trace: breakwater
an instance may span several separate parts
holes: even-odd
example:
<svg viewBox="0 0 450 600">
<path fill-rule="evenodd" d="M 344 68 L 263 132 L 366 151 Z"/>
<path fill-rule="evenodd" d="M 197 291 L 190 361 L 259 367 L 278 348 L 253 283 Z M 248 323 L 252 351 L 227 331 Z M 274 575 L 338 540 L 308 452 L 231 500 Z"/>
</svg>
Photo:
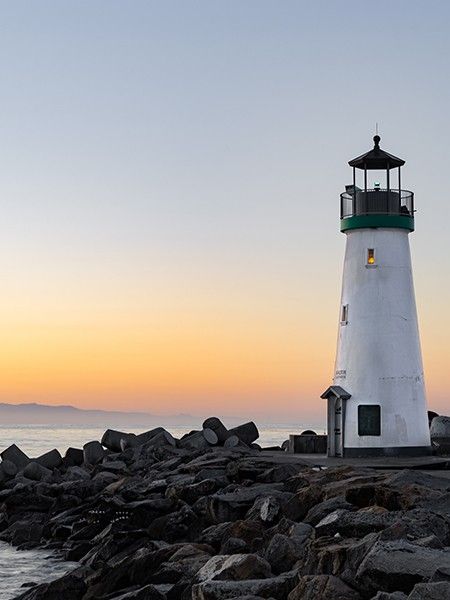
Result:
<svg viewBox="0 0 450 600">
<path fill-rule="evenodd" d="M 288 460 L 281 448 L 261 449 L 255 444 L 259 433 L 251 422 L 229 431 L 216 419 L 206 421 L 203 428 L 177 439 L 161 427 L 139 435 L 111 431 L 79 448 L 70 448 L 63 457 L 55 450 L 33 461 L 14 446 L 2 455 L 3 480 L 0 484 L 0 538 L 21 548 L 46 548 L 60 552 L 62 557 L 81 565 L 67 575 L 24 591 L 20 600 L 95 600 L 220 600 L 230 598 L 252 598 L 346 600 L 395 600 L 450 596 L 450 479 L 417 471 L 382 472 L 360 467 L 315 468 L 300 458 Z"/>
</svg>

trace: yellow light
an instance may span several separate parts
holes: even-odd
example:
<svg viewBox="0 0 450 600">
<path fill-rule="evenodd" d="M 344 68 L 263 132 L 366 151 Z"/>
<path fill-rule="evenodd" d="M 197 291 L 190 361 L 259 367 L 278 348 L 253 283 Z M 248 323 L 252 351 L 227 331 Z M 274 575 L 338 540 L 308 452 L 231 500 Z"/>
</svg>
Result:
<svg viewBox="0 0 450 600">
<path fill-rule="evenodd" d="M 374 249 L 368 249 L 367 262 L 367 264 L 371 265 L 375 264 L 375 256 Z"/>
</svg>

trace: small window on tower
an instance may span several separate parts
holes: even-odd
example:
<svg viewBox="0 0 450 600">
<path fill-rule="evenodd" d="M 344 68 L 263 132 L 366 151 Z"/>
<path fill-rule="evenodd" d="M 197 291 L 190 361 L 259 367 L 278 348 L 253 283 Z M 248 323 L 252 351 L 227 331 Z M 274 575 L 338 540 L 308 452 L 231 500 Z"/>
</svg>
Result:
<svg viewBox="0 0 450 600">
<path fill-rule="evenodd" d="M 367 265 L 372 266 L 376 265 L 375 264 L 375 249 L 371 248 L 370 247 L 367 251 Z"/>
<path fill-rule="evenodd" d="M 348 304 L 346 304 L 342 306 L 341 315 L 341 323 L 342 325 L 346 325 L 348 322 Z"/>
</svg>

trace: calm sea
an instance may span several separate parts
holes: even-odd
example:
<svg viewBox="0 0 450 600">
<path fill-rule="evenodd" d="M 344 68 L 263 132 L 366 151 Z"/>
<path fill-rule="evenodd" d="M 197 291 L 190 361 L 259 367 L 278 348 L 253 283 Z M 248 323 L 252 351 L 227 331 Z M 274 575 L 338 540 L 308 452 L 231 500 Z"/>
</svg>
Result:
<svg viewBox="0 0 450 600">
<path fill-rule="evenodd" d="M 19 594 L 24 583 L 49 581 L 58 577 L 77 566 L 72 563 L 64 563 L 60 562 L 48 552 L 43 550 L 25 551 L 18 551 L 4 543 L 0 542 L 0 600 L 9 600 Z M 36 457 L 56 447 L 63 455 L 68 446 L 81 447 L 87 442 L 93 440 L 100 440 L 106 427 L 71 426 L 27 425 L 5 426 L 0 426 L 0 451 L 14 443 L 31 457 Z M 294 423 L 287 425 L 270 425 L 258 423 L 260 434 L 259 443 L 264 446 L 280 445 L 292 433 L 298 433 L 310 427 Z M 187 426 L 178 427 L 168 426 L 167 428 L 175 437 L 179 437 L 192 429 Z M 138 427 L 127 427 L 127 431 L 141 432 L 146 429 Z M 324 431 L 316 428 L 318 434 Z"/>
<path fill-rule="evenodd" d="M 56 447 L 63 454 L 69 446 L 81 448 L 87 441 L 100 440 L 107 426 L 73 426 L 67 425 L 61 426 L 39 425 L 0 425 L 0 451 L 14 443 L 18 445 L 21 449 L 31 457 L 36 457 Z M 260 434 L 260 438 L 256 441 L 263 446 L 281 445 L 284 440 L 288 439 L 290 434 L 299 432 L 310 427 L 296 423 L 288 424 L 271 424 L 257 423 Z M 192 427 L 185 425 L 181 426 L 167 426 L 168 430 L 177 438 L 190 431 Z M 126 431 L 132 431 L 138 433 L 150 429 L 150 427 L 143 428 L 138 426 L 127 426 Z M 314 428 L 317 433 L 324 433 L 323 429 Z"/>
</svg>

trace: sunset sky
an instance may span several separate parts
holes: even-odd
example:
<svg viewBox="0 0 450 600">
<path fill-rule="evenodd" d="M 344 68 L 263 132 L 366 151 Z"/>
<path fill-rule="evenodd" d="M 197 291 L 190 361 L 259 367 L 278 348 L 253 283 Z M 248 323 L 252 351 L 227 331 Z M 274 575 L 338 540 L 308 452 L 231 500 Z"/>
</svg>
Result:
<svg viewBox="0 0 450 600">
<path fill-rule="evenodd" d="M 33 2 L 0 2 L 0 284 L 0 402 L 69 403 L 79 407 L 204 415 L 238 415 L 319 425 L 325 422 L 325 405 L 319 396 L 332 381 L 345 236 L 339 233 L 339 194 L 352 179 L 348 160 L 368 150 L 378 121 L 383 148 L 407 160 L 401 184 L 416 193 L 416 232 L 410 235 L 429 408 L 450 414 L 450 170 L 449 165 L 450 107 L 450 4 L 445 1 L 345 1 L 185 0 L 173 1 L 61 0 Z"/>
</svg>

